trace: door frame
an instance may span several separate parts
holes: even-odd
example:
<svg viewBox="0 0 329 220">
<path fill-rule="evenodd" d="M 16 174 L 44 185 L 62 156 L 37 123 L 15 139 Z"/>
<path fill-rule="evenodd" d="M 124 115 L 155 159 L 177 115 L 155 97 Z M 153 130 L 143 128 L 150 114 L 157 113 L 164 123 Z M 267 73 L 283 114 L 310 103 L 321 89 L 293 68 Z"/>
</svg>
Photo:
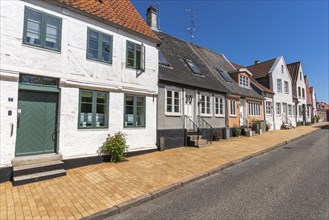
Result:
<svg viewBox="0 0 329 220">
<path fill-rule="evenodd" d="M 245 123 L 246 117 L 246 99 L 241 99 L 239 100 L 240 102 L 240 110 L 239 108 L 240 114 L 240 119 L 239 117 L 240 126 L 246 126 L 247 124 Z M 242 108 L 242 112 L 241 110 Z"/>
<path fill-rule="evenodd" d="M 20 74 L 19 79 L 18 91 L 17 106 L 17 111 L 18 111 L 19 96 L 19 92 L 22 91 L 26 91 L 44 93 L 50 93 L 57 94 L 57 99 L 56 101 L 57 103 L 55 111 L 56 112 L 55 121 L 55 137 L 54 152 L 51 153 L 58 153 L 59 133 L 59 123 L 58 125 L 59 120 L 60 112 L 59 114 L 61 95 L 60 97 L 61 90 L 59 87 L 59 79 L 57 78 L 47 77 L 34 75 L 24 74 Z M 21 80 L 23 76 L 29 76 L 33 77 L 50 79 L 56 81 L 56 85 L 49 85 L 33 83 L 22 82 L 22 80 Z M 18 155 L 16 154 L 17 142 L 17 122 L 16 125 L 16 129 L 15 150 L 15 157 L 27 156 L 30 155 L 42 155 L 40 154 L 34 154 Z M 17 112 L 17 117 L 18 117 L 18 113 Z M 48 153 L 43 153 L 46 154 Z"/>
</svg>

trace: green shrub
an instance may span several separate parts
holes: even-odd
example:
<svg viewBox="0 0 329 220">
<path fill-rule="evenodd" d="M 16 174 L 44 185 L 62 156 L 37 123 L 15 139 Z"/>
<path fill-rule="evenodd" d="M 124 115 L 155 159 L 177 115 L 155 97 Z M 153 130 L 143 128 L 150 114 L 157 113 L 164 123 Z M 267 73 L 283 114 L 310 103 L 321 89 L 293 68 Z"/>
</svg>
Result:
<svg viewBox="0 0 329 220">
<path fill-rule="evenodd" d="M 109 134 L 102 146 L 99 148 L 99 152 L 103 155 L 105 155 L 109 156 L 110 161 L 113 162 L 118 162 L 126 160 L 125 154 L 124 154 L 128 147 L 126 144 L 126 134 L 120 133 L 122 132 L 117 132 L 112 136 Z"/>
<path fill-rule="evenodd" d="M 311 124 L 314 124 L 315 123 L 315 119 L 312 115 L 311 117 Z"/>
<path fill-rule="evenodd" d="M 222 139 L 222 133 L 220 132 L 215 132 L 213 135 L 213 141 L 220 141 L 218 140 Z"/>
<path fill-rule="evenodd" d="M 241 133 L 241 128 L 236 125 L 234 125 L 232 129 L 233 137 L 239 137 Z"/>
<path fill-rule="evenodd" d="M 320 119 L 320 116 L 315 116 L 316 123 L 318 123 Z"/>
<path fill-rule="evenodd" d="M 266 123 L 266 132 L 267 130 L 268 132 L 271 127 L 271 123 Z"/>
</svg>

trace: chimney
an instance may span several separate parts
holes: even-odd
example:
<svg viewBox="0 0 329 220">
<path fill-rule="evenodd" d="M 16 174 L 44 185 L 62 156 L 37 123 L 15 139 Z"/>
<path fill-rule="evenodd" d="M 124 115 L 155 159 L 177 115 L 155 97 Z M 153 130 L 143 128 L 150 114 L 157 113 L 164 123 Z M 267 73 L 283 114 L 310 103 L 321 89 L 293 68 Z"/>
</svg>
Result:
<svg viewBox="0 0 329 220">
<path fill-rule="evenodd" d="M 258 64 L 262 62 L 260 60 L 256 60 L 255 59 L 254 64 Z"/>
<path fill-rule="evenodd" d="M 154 6 L 150 6 L 147 10 L 147 15 L 146 13 L 147 20 L 147 24 L 152 28 L 150 29 L 157 30 L 158 30 L 157 25 L 157 19 L 156 8 Z"/>
</svg>

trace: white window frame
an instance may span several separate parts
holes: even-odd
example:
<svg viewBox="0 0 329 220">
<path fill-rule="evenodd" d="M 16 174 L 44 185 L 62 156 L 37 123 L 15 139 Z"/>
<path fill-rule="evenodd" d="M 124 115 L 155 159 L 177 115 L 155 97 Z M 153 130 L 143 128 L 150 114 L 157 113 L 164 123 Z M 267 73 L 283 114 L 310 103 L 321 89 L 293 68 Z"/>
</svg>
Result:
<svg viewBox="0 0 329 220">
<path fill-rule="evenodd" d="M 200 111 L 200 115 L 203 116 L 212 116 L 212 96 L 207 94 L 200 94 L 200 107 L 199 105 Z M 202 110 L 204 104 L 204 107 L 205 111 L 203 114 Z M 207 98 L 209 98 L 209 102 L 210 103 L 208 103 L 208 102 Z M 208 109 L 207 103 L 208 105 L 209 104 L 209 107 Z M 204 98 L 204 101 L 201 100 Z M 208 111 L 209 110 L 209 113 Z"/>
<path fill-rule="evenodd" d="M 230 116 L 236 116 L 236 100 L 230 100 Z M 233 105 L 234 103 L 234 107 L 233 110 L 235 111 L 232 111 L 232 103 Z M 235 114 L 232 114 L 233 113 Z"/>
<path fill-rule="evenodd" d="M 266 115 L 272 115 L 272 102 L 270 101 L 266 101 Z"/>
<path fill-rule="evenodd" d="M 281 65 L 281 73 L 284 73 L 284 65 Z"/>
<path fill-rule="evenodd" d="M 165 88 L 165 113 L 166 115 L 177 116 L 181 116 L 182 114 L 182 91 L 178 89 Z M 167 99 L 168 97 L 167 92 L 171 92 L 171 98 L 173 103 L 172 104 L 172 111 L 167 111 Z M 179 112 L 175 112 L 175 105 L 174 103 L 175 99 L 174 94 L 176 91 L 179 95 Z"/>
<path fill-rule="evenodd" d="M 216 117 L 224 117 L 225 115 L 225 99 L 222 97 L 216 97 L 215 95 L 214 100 L 214 113 Z M 218 115 L 216 112 L 218 106 Z"/>
<path fill-rule="evenodd" d="M 286 94 L 289 94 L 289 82 L 288 81 L 284 81 L 284 90 Z"/>
<path fill-rule="evenodd" d="M 305 100 L 305 88 L 301 88 L 302 98 L 303 99 Z"/>
<path fill-rule="evenodd" d="M 282 110 L 281 107 L 281 103 L 276 103 L 276 115 L 281 115 Z M 279 114 L 278 111 L 279 110 Z M 279 109 L 278 108 L 279 106 Z"/>
<path fill-rule="evenodd" d="M 298 98 L 301 99 L 301 87 L 298 86 Z"/>
<path fill-rule="evenodd" d="M 248 115 L 251 116 L 259 116 L 261 115 L 260 104 L 256 102 L 249 102 L 248 105 L 249 109 L 248 107 Z"/>
<path fill-rule="evenodd" d="M 277 91 L 280 93 L 282 93 L 282 79 L 277 79 Z"/>
<path fill-rule="evenodd" d="M 247 76 L 241 75 L 239 77 L 239 82 L 240 86 L 249 88 L 249 78 Z"/>
</svg>

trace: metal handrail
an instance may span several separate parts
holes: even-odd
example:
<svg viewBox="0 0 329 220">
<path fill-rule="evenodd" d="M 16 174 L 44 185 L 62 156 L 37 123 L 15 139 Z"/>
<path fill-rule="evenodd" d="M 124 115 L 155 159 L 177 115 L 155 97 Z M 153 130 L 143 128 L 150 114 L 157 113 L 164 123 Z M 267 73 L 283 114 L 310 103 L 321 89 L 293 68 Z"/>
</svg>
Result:
<svg viewBox="0 0 329 220">
<path fill-rule="evenodd" d="M 283 123 L 286 123 L 291 125 L 292 127 L 292 121 L 290 120 L 286 114 L 282 114 L 282 119 Z"/>
<path fill-rule="evenodd" d="M 185 115 L 184 116 L 184 129 L 186 129 L 185 142 L 186 146 L 187 144 L 188 133 L 196 133 L 196 135 L 192 135 L 189 137 L 193 140 L 191 141 L 196 141 L 197 146 L 198 146 L 199 136 L 200 130 L 198 126 L 196 124 L 189 116 Z M 190 129 L 191 128 L 193 129 Z"/>
<path fill-rule="evenodd" d="M 208 144 L 209 141 L 208 140 L 209 137 L 210 141 L 210 145 L 212 143 L 213 133 L 213 128 L 205 119 L 198 115 L 197 117 L 198 119 L 198 123 L 199 127 L 202 127 L 200 128 L 201 134 L 201 135 L 204 139 L 205 136 Z"/>
</svg>

